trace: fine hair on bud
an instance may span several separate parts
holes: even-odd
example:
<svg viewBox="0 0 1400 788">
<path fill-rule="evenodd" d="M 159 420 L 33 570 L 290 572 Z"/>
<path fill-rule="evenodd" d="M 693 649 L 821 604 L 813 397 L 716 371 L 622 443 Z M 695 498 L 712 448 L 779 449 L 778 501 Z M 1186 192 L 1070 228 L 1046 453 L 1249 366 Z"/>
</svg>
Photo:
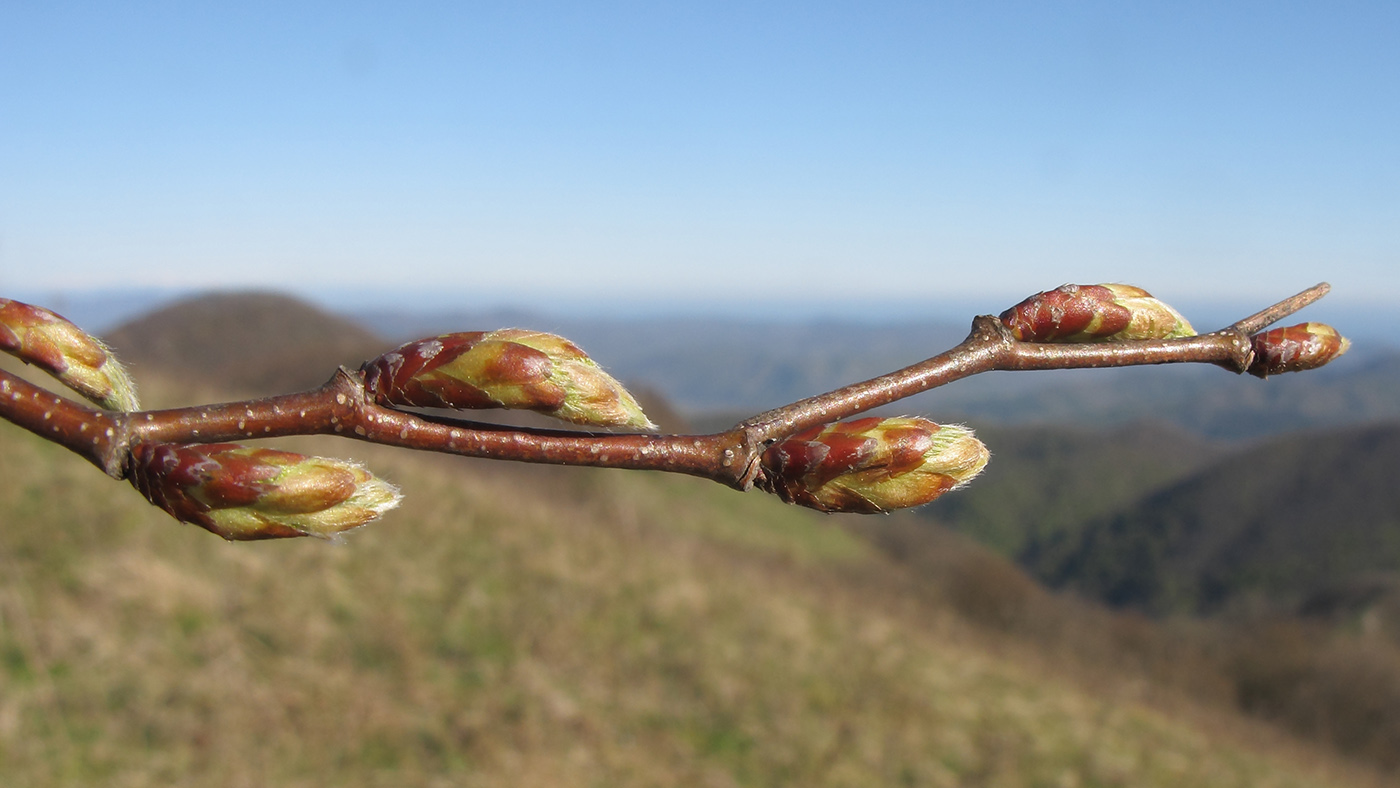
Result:
<svg viewBox="0 0 1400 788">
<path fill-rule="evenodd" d="M 135 387 L 127 372 L 106 345 L 61 316 L 47 309 L 0 297 L 0 349 L 13 355 L 26 363 L 35 365 L 90 401 L 108 410 L 131 411 L 139 409 Z"/>
<path fill-rule="evenodd" d="M 828 512 L 879 513 L 922 505 L 970 481 L 984 469 L 990 454 L 969 428 L 958 425 L 940 425 L 925 419 L 908 417 L 888 418 L 869 417 L 813 427 L 768 447 L 761 459 L 763 472 L 757 484 L 788 502 Z"/>
<path fill-rule="evenodd" d="M 378 404 L 459 409 L 498 408 L 533 410 L 566 421 L 586 425 L 650 430 L 655 428 L 631 394 L 573 343 L 556 335 L 521 329 L 504 329 L 487 332 L 461 332 L 410 342 L 363 365 L 367 392 Z"/>
<path fill-rule="evenodd" d="M 1142 289 L 1131 285 L 1117 284 L 1081 285 L 1067 284 L 1053 290 L 1037 293 L 1001 314 L 999 318 L 1017 340 L 1031 342 L 1103 342 L 1173 338 L 1194 336 L 1195 332 L 1189 322 L 1174 309 Z"/>
<path fill-rule="evenodd" d="M 363 526 L 398 505 L 401 497 L 396 487 L 376 477 L 357 463 L 235 444 L 139 444 L 132 448 L 132 462 L 128 474 L 132 484 L 150 501 L 182 522 L 195 524 L 232 542 L 307 536 L 336 540 L 342 532 Z"/>
</svg>

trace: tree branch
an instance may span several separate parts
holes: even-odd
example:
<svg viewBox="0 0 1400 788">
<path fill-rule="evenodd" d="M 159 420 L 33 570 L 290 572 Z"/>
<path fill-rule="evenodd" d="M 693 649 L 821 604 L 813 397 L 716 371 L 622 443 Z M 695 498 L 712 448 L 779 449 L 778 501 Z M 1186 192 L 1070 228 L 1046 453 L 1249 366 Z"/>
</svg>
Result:
<svg viewBox="0 0 1400 788">
<path fill-rule="evenodd" d="M 1133 339 L 1081 343 L 1020 341 L 1012 332 L 1010 318 L 977 317 L 967 338 L 954 348 L 909 367 L 756 415 L 723 432 L 705 435 L 621 434 L 496 426 L 387 407 L 370 398 L 376 381 L 366 384 L 366 371 L 382 376 L 394 373 L 385 360 L 403 363 L 403 358 L 387 355 L 356 372 L 341 368 L 325 385 L 310 391 L 259 399 L 174 409 L 120 413 L 83 406 L 0 370 L 0 417 L 68 448 L 116 478 L 131 478 L 133 448 L 145 444 L 202 444 L 297 435 L 325 434 L 418 450 L 502 460 L 674 472 L 704 477 L 744 491 L 756 484 L 769 488 L 761 460 L 766 447 L 811 428 L 829 424 L 949 383 L 990 370 L 1035 370 L 1112 367 L 1174 363 L 1213 363 L 1239 373 L 1248 370 L 1255 355 L 1250 336 L 1322 297 L 1330 288 L 1324 282 L 1210 334 L 1172 339 Z M 1069 286 L 1051 294 L 1041 293 L 1037 308 L 1081 292 Z M 1055 323 L 1071 318 L 1052 310 Z M 471 337 L 475 344 L 490 336 Z"/>
</svg>

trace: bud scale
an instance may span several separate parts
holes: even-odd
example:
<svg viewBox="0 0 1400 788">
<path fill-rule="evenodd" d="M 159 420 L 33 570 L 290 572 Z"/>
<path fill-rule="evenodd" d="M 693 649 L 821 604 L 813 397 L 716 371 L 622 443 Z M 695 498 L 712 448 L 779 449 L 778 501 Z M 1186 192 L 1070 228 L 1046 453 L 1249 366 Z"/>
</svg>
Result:
<svg viewBox="0 0 1400 788">
<path fill-rule="evenodd" d="M 50 310 L 16 301 L 0 298 L 0 350 L 10 353 L 28 364 L 36 365 L 85 398 L 109 410 L 133 411 L 139 408 L 134 386 L 126 371 L 102 342 Z"/>
<path fill-rule="evenodd" d="M 1324 365 L 1347 352 L 1351 343 L 1332 327 L 1322 323 L 1308 322 L 1292 326 L 1273 329 L 1251 337 L 1254 356 L 1248 369 L 1249 374 L 1265 379 L 1268 375 L 1313 369 Z"/>
<path fill-rule="evenodd" d="M 1066 284 L 1054 290 L 1038 293 L 1002 313 L 1000 318 L 1017 340 L 1031 342 L 1098 342 L 1172 338 L 1194 336 L 1195 332 L 1187 320 L 1171 307 L 1140 288 L 1120 284 L 1078 285 Z"/>
<path fill-rule="evenodd" d="M 602 426 L 624 426 L 639 429 L 654 429 L 633 397 L 573 343 L 555 335 L 519 329 L 503 329 L 489 332 L 461 332 L 408 343 L 364 365 L 366 390 L 379 404 L 460 409 L 489 408 L 529 409 L 575 423 Z"/>
<path fill-rule="evenodd" d="M 813 427 L 768 447 L 761 459 L 764 473 L 758 484 L 788 502 L 830 512 L 876 513 L 922 505 L 971 480 L 984 468 L 989 456 L 985 446 L 967 428 L 957 425 L 940 425 L 924 419 L 867 417 L 846 422 Z"/>
<path fill-rule="evenodd" d="M 356 463 L 264 448 L 254 448 L 233 444 L 139 444 L 132 448 L 132 463 L 128 473 L 131 483 L 150 501 L 182 522 L 196 524 L 228 540 L 252 540 L 307 536 L 335 539 L 342 532 L 367 524 L 398 504 L 400 496 L 395 487 L 375 477 Z"/>
</svg>

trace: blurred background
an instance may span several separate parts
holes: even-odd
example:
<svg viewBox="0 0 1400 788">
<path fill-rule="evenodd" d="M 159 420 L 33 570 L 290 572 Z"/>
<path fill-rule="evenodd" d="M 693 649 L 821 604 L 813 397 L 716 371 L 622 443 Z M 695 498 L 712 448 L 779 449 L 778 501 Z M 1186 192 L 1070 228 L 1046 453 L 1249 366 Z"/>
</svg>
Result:
<svg viewBox="0 0 1400 788">
<path fill-rule="evenodd" d="M 1400 207 L 1400 56 L 1391 45 L 1398 12 L 1386 3 L 1342 5 L 933 3 L 597 4 L 250 4 L 218 10 L 162 3 L 11 6 L 0 12 L 0 282 L 10 292 L 77 296 L 97 289 L 146 290 L 277 287 L 332 305 L 501 305 L 608 314 L 673 310 L 754 314 L 927 314 L 933 304 L 972 301 L 987 311 L 1064 282 L 1133 280 L 1173 302 L 1272 299 L 1328 278 L 1344 299 L 1379 306 L 1400 293 L 1395 217 Z"/>
<path fill-rule="evenodd" d="M 228 545 L 172 520 L 62 451 L 6 426 L 0 458 L 0 775 L 19 785 L 362 785 L 1384 785 L 1400 771 L 1400 356 L 1400 138 L 1400 8 L 1391 4 L 1109 3 L 411 4 L 247 3 L 225 9 L 170 3 L 8 4 L 0 8 L 0 296 L 46 305 L 111 340 L 154 408 L 289 391 L 422 335 L 515 325 L 564 333 L 635 389 L 664 430 L 717 430 L 755 412 L 918 361 L 961 340 L 971 319 L 1065 282 L 1125 281 L 1151 290 L 1209 331 L 1325 279 L 1334 293 L 1298 317 L 1335 324 L 1355 346 L 1324 371 L 1261 381 L 1190 367 L 978 376 L 891 409 L 975 426 L 994 454 L 980 482 L 912 514 L 829 518 L 689 479 L 417 457 L 325 440 L 292 441 L 292 449 L 357 457 L 406 489 L 406 508 L 339 547 L 309 544 Z"/>
</svg>

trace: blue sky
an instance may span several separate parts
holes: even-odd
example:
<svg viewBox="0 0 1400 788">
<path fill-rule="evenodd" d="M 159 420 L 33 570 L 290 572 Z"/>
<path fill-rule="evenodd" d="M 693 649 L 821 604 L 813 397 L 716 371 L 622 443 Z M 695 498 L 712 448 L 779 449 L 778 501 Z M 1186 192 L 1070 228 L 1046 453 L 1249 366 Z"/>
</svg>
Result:
<svg viewBox="0 0 1400 788">
<path fill-rule="evenodd" d="M 261 3 L 6 3 L 0 6 L 0 293 L 64 292 L 107 287 L 277 287 L 314 295 L 344 291 L 522 306 L 667 303 L 904 304 L 951 298 L 1011 298 L 1066 282 L 1131 281 L 1170 299 L 1272 299 L 1327 278 L 1340 298 L 1377 302 L 1400 296 L 1400 4 L 1395 3 L 1212 3 Z"/>
</svg>

